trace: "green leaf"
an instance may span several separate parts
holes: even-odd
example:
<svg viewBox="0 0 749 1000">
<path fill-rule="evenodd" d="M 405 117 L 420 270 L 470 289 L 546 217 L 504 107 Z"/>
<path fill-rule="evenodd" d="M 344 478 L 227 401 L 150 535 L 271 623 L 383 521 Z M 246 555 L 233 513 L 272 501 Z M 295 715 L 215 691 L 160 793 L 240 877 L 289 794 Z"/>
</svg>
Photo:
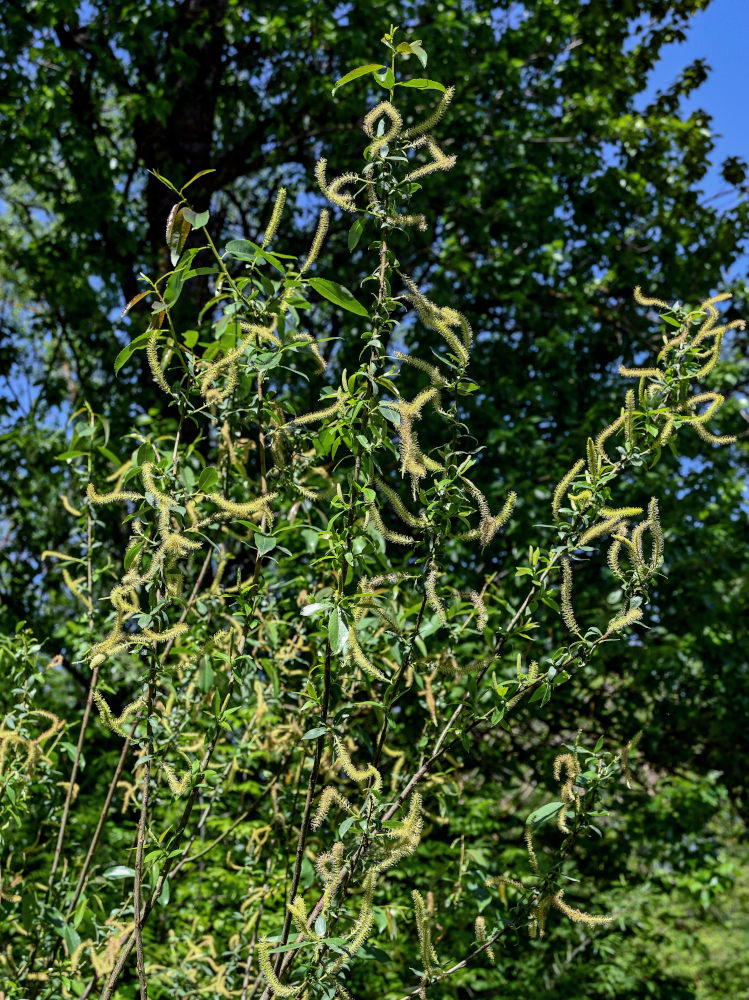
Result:
<svg viewBox="0 0 749 1000">
<path fill-rule="evenodd" d="M 181 191 L 183 191 L 189 186 L 197 180 L 202 177 L 208 174 L 215 172 L 216 168 L 209 168 L 200 171 L 196 174 L 182 186 Z"/>
<path fill-rule="evenodd" d="M 198 683 L 201 691 L 205 693 L 211 690 L 213 686 L 215 675 L 210 659 L 205 658 L 199 667 L 198 676 Z"/>
<path fill-rule="evenodd" d="M 176 194 L 179 195 L 180 193 L 171 181 L 154 169 L 149 169 L 148 172 L 168 188 Z"/>
<path fill-rule="evenodd" d="M 116 375 L 135 351 L 145 347 L 153 331 L 147 331 L 137 337 L 129 344 L 120 351 L 115 360 L 114 365 L 114 371 Z"/>
<path fill-rule="evenodd" d="M 347 627 L 342 613 L 339 606 L 331 611 L 328 624 L 329 638 L 331 649 L 334 654 L 340 653 L 345 647 L 348 641 L 349 631 Z"/>
<path fill-rule="evenodd" d="M 425 68 L 427 64 L 427 54 L 419 42 L 415 41 L 410 43 L 411 52 L 415 55 L 420 62 L 423 68 Z"/>
<path fill-rule="evenodd" d="M 302 738 L 304 740 L 310 740 L 315 739 L 321 736 L 327 732 L 327 727 L 323 726 L 311 729 L 304 734 Z"/>
<path fill-rule="evenodd" d="M 386 89 L 391 90 L 395 85 L 395 77 L 390 67 L 384 67 L 377 72 L 373 74 L 375 80 Z"/>
<path fill-rule="evenodd" d="M 356 821 L 357 817 L 355 816 L 348 816 L 341 822 L 339 826 L 338 831 L 339 838 L 343 839 L 346 833 L 355 821 Z"/>
<path fill-rule="evenodd" d="M 392 406 L 386 403 L 380 403 L 378 407 L 385 418 L 396 426 L 399 426 L 401 418 L 399 412 Z"/>
<path fill-rule="evenodd" d="M 191 224 L 185 216 L 185 211 L 177 204 L 172 207 L 167 223 L 166 236 L 167 245 L 170 251 L 171 265 L 176 266 L 180 257 L 191 228 Z"/>
<path fill-rule="evenodd" d="M 170 883 L 169 879 L 166 879 L 163 885 L 163 887 L 160 895 L 158 901 L 160 905 L 165 906 L 168 904 L 170 897 Z"/>
<path fill-rule="evenodd" d="M 150 288 L 137 294 L 127 303 L 122 312 L 120 318 L 124 317 L 135 304 L 140 301 L 146 296 L 151 293 Z"/>
<path fill-rule="evenodd" d="M 315 932 L 318 936 L 323 937 L 325 933 L 326 927 L 326 920 L 323 914 L 320 914 L 317 918 L 314 926 Z"/>
<path fill-rule="evenodd" d="M 315 614 L 321 610 L 326 610 L 330 605 L 326 602 L 322 602 L 318 603 L 312 603 L 302 608 L 301 615 L 306 617 Z"/>
<path fill-rule="evenodd" d="M 335 95 L 336 91 L 354 80 L 366 75 L 371 74 L 384 68 L 381 64 L 366 64 L 351 71 L 338 80 L 337 80 L 332 89 L 331 94 Z"/>
<path fill-rule="evenodd" d="M 272 536 L 262 534 L 258 531 L 254 536 L 253 541 L 257 549 L 260 556 L 264 556 L 275 548 L 277 543 L 276 539 Z"/>
<path fill-rule="evenodd" d="M 198 491 L 206 493 L 212 492 L 218 484 L 219 480 L 218 474 L 215 468 L 211 467 L 206 467 L 202 471 L 198 480 Z"/>
<path fill-rule="evenodd" d="M 233 258 L 249 262 L 254 262 L 259 258 L 266 261 L 283 275 L 286 273 L 284 268 L 279 259 L 278 255 L 272 254 L 264 250 L 261 247 L 249 240 L 233 240 L 226 244 L 226 250 Z"/>
<path fill-rule="evenodd" d="M 540 807 L 532 812 L 526 819 L 526 825 L 538 826 L 546 822 L 556 815 L 561 809 L 564 804 L 560 801 L 552 801 Z"/>
<path fill-rule="evenodd" d="M 348 248 L 350 252 L 356 247 L 364 231 L 366 223 L 366 217 L 360 216 L 355 220 L 350 229 L 348 235 Z"/>
<path fill-rule="evenodd" d="M 124 865 L 118 865 L 109 869 L 103 873 L 103 877 L 110 880 L 116 880 L 120 879 L 131 878 L 135 876 L 135 869 Z"/>
<path fill-rule="evenodd" d="M 436 90 L 443 93 L 447 90 L 441 83 L 425 78 L 417 78 L 397 83 L 396 86 L 407 87 L 422 90 Z"/>
<path fill-rule="evenodd" d="M 71 954 L 77 949 L 81 942 L 80 936 L 72 925 L 66 924 L 65 923 L 62 935 L 70 954 Z"/>
<path fill-rule="evenodd" d="M 356 299 L 348 289 L 334 281 L 322 278 L 313 277 L 307 280 L 309 285 L 322 296 L 335 304 L 351 312 L 364 317 L 368 317 L 368 313 L 364 306 Z"/>
<path fill-rule="evenodd" d="M 210 214 L 208 210 L 198 213 L 197 213 L 190 209 L 184 209 L 183 212 L 184 217 L 193 228 L 198 229 L 202 228 L 209 222 Z"/>
<path fill-rule="evenodd" d="M 123 563 L 125 572 L 127 572 L 138 554 L 141 550 L 145 542 L 145 539 L 141 539 L 134 544 L 126 551 Z"/>
</svg>

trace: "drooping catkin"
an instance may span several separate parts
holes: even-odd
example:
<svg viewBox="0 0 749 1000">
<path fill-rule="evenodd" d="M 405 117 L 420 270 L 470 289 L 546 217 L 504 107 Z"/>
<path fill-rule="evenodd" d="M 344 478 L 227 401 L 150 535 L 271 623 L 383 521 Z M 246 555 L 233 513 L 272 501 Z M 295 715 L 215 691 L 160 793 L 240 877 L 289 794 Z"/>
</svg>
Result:
<svg viewBox="0 0 749 1000">
<path fill-rule="evenodd" d="M 412 896 L 414 907 L 415 919 L 420 947 L 421 963 L 423 967 L 422 988 L 428 983 L 434 966 L 440 963 L 433 945 L 431 935 L 431 925 L 430 916 L 422 896 L 417 890 L 412 890 Z"/>
<path fill-rule="evenodd" d="M 626 392 L 625 403 L 624 421 L 625 439 L 630 449 L 635 447 L 635 424 L 634 420 L 635 414 L 635 391 L 631 389 Z"/>
<path fill-rule="evenodd" d="M 573 466 L 558 483 L 554 491 L 552 503 L 552 512 L 555 519 L 559 518 L 559 512 L 566 492 L 575 478 L 582 469 L 585 463 L 585 459 L 580 459 Z"/>
<path fill-rule="evenodd" d="M 595 443 L 591 437 L 587 438 L 586 453 L 589 473 L 593 480 L 595 481 L 598 476 L 599 470 L 599 454 L 596 448 Z"/>
<path fill-rule="evenodd" d="M 158 331 L 154 331 L 147 341 L 146 352 L 147 358 L 154 380 L 166 395 L 173 395 L 171 387 L 166 380 L 157 352 L 158 342 Z"/>
<path fill-rule="evenodd" d="M 309 931 L 307 925 L 308 919 L 306 905 L 303 897 L 297 894 L 293 901 L 287 902 L 287 908 L 291 915 L 298 934 L 304 939 L 309 938 Z"/>
<path fill-rule="evenodd" d="M 182 778 L 178 779 L 174 769 L 168 762 L 162 762 L 162 767 L 166 777 L 168 785 L 172 793 L 177 797 L 181 796 L 188 789 L 192 775 L 190 770 L 186 771 Z"/>
<path fill-rule="evenodd" d="M 402 117 L 396 108 L 388 101 L 382 101 L 368 112 L 363 121 L 362 126 L 365 133 L 372 141 L 369 145 L 370 154 L 374 157 L 383 145 L 391 143 L 400 133 L 403 125 Z M 375 135 L 375 126 L 380 118 L 387 118 L 390 124 L 379 137 Z"/>
<path fill-rule="evenodd" d="M 623 424 L 625 420 L 625 415 L 621 414 L 620 416 L 601 431 L 598 435 L 595 442 L 598 451 L 603 461 L 609 464 L 614 464 L 606 452 L 604 445 L 608 438 L 615 434 Z"/>
<path fill-rule="evenodd" d="M 476 591 L 471 591 L 469 595 L 470 600 L 477 612 L 476 627 L 478 631 L 484 631 L 488 622 L 488 616 L 482 595 Z"/>
<path fill-rule="evenodd" d="M 139 494 L 129 491 L 116 490 L 106 494 L 98 494 L 94 487 L 90 482 L 87 487 L 87 496 L 90 502 L 97 505 L 102 505 L 111 503 L 128 501 L 137 502 L 143 499 Z"/>
<path fill-rule="evenodd" d="M 557 816 L 557 825 L 560 831 L 566 834 L 571 833 L 566 823 L 566 815 L 569 804 L 579 801 L 579 797 L 575 793 L 574 788 L 576 779 L 580 773 L 580 765 L 576 754 L 566 753 L 557 756 L 554 761 L 553 770 L 555 780 L 560 782 L 560 797 L 562 801 L 562 807 Z M 562 776 L 563 771 L 566 776 L 562 783 Z"/>
<path fill-rule="evenodd" d="M 390 502 L 397 515 L 406 525 L 417 530 L 424 529 L 429 526 L 429 520 L 425 517 L 419 517 L 411 513 L 405 505 L 399 495 L 383 481 L 377 476 L 376 481 L 377 485 L 380 490 Z"/>
<path fill-rule="evenodd" d="M 539 874 L 540 872 L 539 866 L 533 840 L 533 823 L 527 823 L 524 829 L 524 838 L 531 868 L 535 874 Z"/>
<path fill-rule="evenodd" d="M 132 719 L 132 717 L 145 706 L 145 699 L 141 696 L 136 699 L 128 705 L 117 718 L 114 717 L 105 699 L 99 691 L 95 691 L 93 697 L 99 711 L 102 723 L 113 732 L 124 737 L 128 736 L 124 726 Z"/>
<path fill-rule="evenodd" d="M 447 156 L 430 135 L 424 135 L 412 143 L 412 148 L 417 149 L 425 146 L 432 158 L 430 162 L 409 172 L 404 178 L 405 182 L 412 181 L 438 171 L 449 171 L 455 164 L 458 158 L 455 154 Z"/>
<path fill-rule="evenodd" d="M 640 286 L 636 286 L 634 290 L 633 297 L 638 304 L 647 307 L 655 307 L 666 310 L 670 310 L 671 306 L 666 302 L 664 300 L 652 297 L 647 297 L 643 294 Z"/>
<path fill-rule="evenodd" d="M 612 922 L 613 917 L 608 915 L 597 915 L 589 914 L 578 909 L 570 906 L 563 901 L 564 890 L 560 890 L 557 894 L 551 897 L 551 905 L 574 922 L 582 923 L 590 927 L 602 926 Z"/>
<path fill-rule="evenodd" d="M 612 619 L 608 624 L 606 630 L 606 634 L 611 634 L 620 631 L 642 619 L 643 613 L 641 608 L 636 607 L 630 609 L 626 612 Z"/>
<path fill-rule="evenodd" d="M 357 209 L 353 195 L 340 190 L 347 185 L 358 182 L 357 174 L 351 172 L 340 175 L 328 184 L 326 177 L 327 159 L 321 158 L 316 165 L 316 179 L 323 194 L 330 202 L 345 211 L 355 213 Z"/>
<path fill-rule="evenodd" d="M 359 643 L 356 628 L 352 628 L 349 633 L 348 646 L 348 655 L 353 661 L 363 672 L 376 679 L 385 682 L 389 681 L 387 675 L 381 670 L 366 656 Z"/>
<path fill-rule="evenodd" d="M 480 541 L 482 549 L 486 548 L 497 534 L 508 522 L 513 512 L 517 499 L 517 493 L 512 489 L 508 494 L 502 508 L 496 517 L 491 515 L 490 508 L 485 496 L 473 482 L 465 477 L 462 477 L 469 491 L 476 501 L 480 517 L 479 527 L 477 531 L 466 533 L 463 537 L 477 537 Z"/>
<path fill-rule="evenodd" d="M 378 792 L 382 789 L 382 778 L 379 771 L 370 763 L 364 768 L 357 768 L 353 763 L 351 757 L 340 738 L 337 735 L 333 737 L 336 750 L 337 758 L 344 773 L 355 782 L 362 782 L 372 778 L 374 790 Z"/>
<path fill-rule="evenodd" d="M 569 559 L 562 559 L 562 582 L 560 588 L 560 602 L 562 619 L 569 631 L 576 635 L 580 635 L 580 630 L 575 617 L 572 602 L 572 571 Z"/>
<path fill-rule="evenodd" d="M 370 934 L 374 924 L 374 912 L 373 908 L 374 892 L 376 884 L 376 870 L 372 869 L 365 875 L 362 886 L 361 906 L 359 916 L 347 941 L 345 950 L 335 962 L 330 966 L 328 971 L 333 974 L 339 971 L 362 946 Z"/>
<path fill-rule="evenodd" d="M 623 523 L 620 517 L 617 515 L 606 519 L 588 528 L 580 537 L 577 543 L 579 547 L 587 546 L 590 542 L 600 537 L 605 534 L 609 534 L 617 530 Z"/>
<path fill-rule="evenodd" d="M 443 626 L 447 626 L 447 616 L 442 602 L 437 592 L 436 586 L 438 577 L 438 571 L 435 563 L 431 563 L 424 582 L 424 588 L 428 604 Z"/>
<path fill-rule="evenodd" d="M 253 500 L 242 503 L 229 500 L 218 493 L 212 493 L 208 495 L 208 499 L 224 511 L 240 519 L 246 519 L 262 511 L 270 502 L 278 497 L 278 492 L 271 492 L 264 495 Z"/>
<path fill-rule="evenodd" d="M 297 986 L 284 986 L 277 977 L 274 972 L 270 957 L 270 945 L 266 938 L 261 938 L 258 942 L 258 957 L 260 969 L 266 981 L 274 996 L 283 997 L 291 997 L 297 993 Z"/>
<path fill-rule="evenodd" d="M 265 248 L 270 242 L 276 234 L 281 218 L 286 199 L 287 189 L 281 186 L 278 191 L 274 204 L 270 220 L 265 232 L 262 247 Z"/>
<path fill-rule="evenodd" d="M 422 799 L 420 793 L 412 792 L 408 814 L 400 825 L 387 831 L 385 837 L 394 842 L 387 845 L 380 859 L 376 865 L 376 871 L 380 872 L 389 869 L 399 862 L 402 858 L 411 854 L 416 850 L 420 841 L 423 823 Z"/>
<path fill-rule="evenodd" d="M 304 273 L 317 259 L 324 243 L 328 228 L 329 222 L 329 213 L 327 209 L 322 209 L 312 243 L 306 259 L 300 270 L 300 275 Z"/>
<path fill-rule="evenodd" d="M 427 117 L 424 121 L 405 130 L 402 134 L 402 139 L 411 139 L 422 135 L 429 131 L 437 125 L 444 115 L 454 95 L 455 90 L 452 86 L 447 88 L 441 97 L 438 105 L 432 114 Z"/>
<path fill-rule="evenodd" d="M 311 828 L 314 830 L 318 829 L 324 821 L 333 803 L 351 815 L 355 815 L 355 810 L 349 802 L 335 786 L 326 786 L 323 790 L 321 794 L 317 809 L 311 821 Z"/>
<path fill-rule="evenodd" d="M 487 934 L 486 921 L 484 915 L 478 915 L 475 920 L 475 933 L 476 941 L 480 944 L 486 944 L 487 940 Z M 496 961 L 494 949 L 490 944 L 485 949 L 487 955 L 492 964 Z"/>
</svg>

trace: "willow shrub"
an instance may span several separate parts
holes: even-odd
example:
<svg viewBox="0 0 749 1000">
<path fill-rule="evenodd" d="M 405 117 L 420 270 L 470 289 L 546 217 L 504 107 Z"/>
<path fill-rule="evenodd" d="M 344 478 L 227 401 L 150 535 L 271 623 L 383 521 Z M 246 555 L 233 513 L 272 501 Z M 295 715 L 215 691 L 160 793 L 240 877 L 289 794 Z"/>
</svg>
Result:
<svg viewBox="0 0 749 1000">
<path fill-rule="evenodd" d="M 151 307 L 149 327 L 118 355 L 117 370 L 139 349 L 171 407 L 172 431 L 137 420 L 129 441 L 112 443 L 92 401 L 76 416 L 67 461 L 76 470 L 81 492 L 62 500 L 79 527 L 80 552 L 51 554 L 82 614 L 68 627 L 68 656 L 90 674 L 89 696 L 75 737 L 70 719 L 44 709 L 53 681 L 35 640 L 22 628 L 1 653 L 14 707 L 1 732 L 4 944 L 0 959 L 7 997 L 134 996 L 391 997 L 452 994 L 468 966 L 491 963 L 508 935 L 543 936 L 547 921 L 567 919 L 596 931 L 612 921 L 604 898 L 587 899 L 575 876 L 580 847 L 591 852 L 616 785 L 628 779 L 631 748 L 572 742 L 552 761 L 559 794 L 523 816 L 525 860 L 512 871 L 453 836 L 450 891 L 421 858 L 478 776 L 464 762 L 480 759 L 482 745 L 509 742 L 517 715 L 532 717 L 609 642 L 646 642 L 648 592 L 664 553 L 657 498 L 639 505 L 617 491 L 625 473 L 655 461 L 673 433 L 693 430 L 708 442 L 728 443 L 707 430 L 723 401 L 720 393 L 695 389 L 717 362 L 724 333 L 714 298 L 693 311 L 636 293 L 639 304 L 660 309 L 668 332 L 657 358 L 620 374 L 633 382 L 620 413 L 588 446 L 550 496 L 550 520 L 528 544 L 527 563 L 509 567 L 527 590 L 511 608 L 482 566 L 521 500 L 511 491 L 495 511 L 470 476 L 481 456 L 460 416 L 462 399 L 479 388 L 469 375 L 473 331 L 455 305 L 435 303 L 402 268 L 410 229 L 430 224 L 418 211 L 419 188 L 456 161 L 440 148 L 439 127 L 454 92 L 429 78 L 396 76 L 396 69 L 427 65 L 419 42 L 397 42 L 394 30 L 384 37 L 389 65 L 360 66 L 336 84 L 375 80 L 389 94 L 362 119 L 366 145 L 360 170 L 341 173 L 321 158 L 316 181 L 339 219 L 350 217 L 349 246 L 368 244 L 373 268 L 356 295 L 314 270 L 331 219 L 323 209 L 304 259 L 283 253 L 284 190 L 275 197 L 262 244 L 234 239 L 219 251 L 209 233 L 209 214 L 189 207 L 189 183 L 175 193 L 166 235 L 173 265 L 136 296 Z M 583 621 L 574 608 L 573 567 L 597 560 L 620 602 L 611 620 Z M 318 320 L 322 299 L 348 314 L 347 345 L 359 343 L 359 362 L 334 385 L 325 370 L 338 345 Z M 98 559 L 112 508 L 132 533 L 120 567 Z M 398 349 L 400 323 L 419 324 L 422 351 L 410 354 Z M 398 390 L 403 365 L 416 368 L 424 386 L 410 399 Z M 197 301 L 190 289 L 209 290 L 189 329 L 181 318 Z M 442 429 L 424 445 L 418 436 L 426 413 Z"/>
</svg>

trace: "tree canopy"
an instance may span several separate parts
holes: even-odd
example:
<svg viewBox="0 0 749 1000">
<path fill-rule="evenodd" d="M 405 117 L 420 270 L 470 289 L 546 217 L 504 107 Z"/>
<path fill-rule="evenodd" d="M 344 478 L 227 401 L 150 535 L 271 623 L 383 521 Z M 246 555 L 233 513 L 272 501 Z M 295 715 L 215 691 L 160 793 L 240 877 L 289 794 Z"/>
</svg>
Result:
<svg viewBox="0 0 749 1000">
<path fill-rule="evenodd" d="M 97 414 L 93 471 L 112 478 L 144 440 L 174 433 L 178 418 L 151 374 L 144 340 L 129 352 L 150 316 L 145 300 L 120 313 L 145 287 L 139 274 L 158 276 L 172 269 L 165 226 L 175 198 L 160 178 L 186 184 L 194 211 L 210 210 L 213 239 L 262 241 L 270 191 L 283 184 L 288 192 L 282 252 L 303 257 L 323 198 L 313 178 L 321 154 L 340 171 L 356 170 L 362 111 L 387 95 L 372 73 L 330 93 L 352 67 L 371 62 L 382 31 L 391 21 L 421 41 L 430 58 L 422 71 L 456 86 L 450 109 L 440 125 L 440 146 L 458 161 L 450 172 L 434 172 L 417 196 L 429 228 L 411 227 L 396 249 L 405 269 L 434 302 L 460 309 L 476 332 L 470 386 L 460 400 L 463 446 L 479 450 L 473 480 L 495 511 L 512 489 L 519 496 L 511 523 L 471 572 L 490 581 L 498 603 L 513 612 L 522 598 L 528 538 L 549 520 L 548 499 L 556 484 L 621 406 L 619 367 L 657 354 L 664 338 L 631 297 L 636 285 L 664 300 L 695 304 L 721 290 L 749 235 L 744 163 L 732 156 L 721 165 L 727 197 L 708 199 L 703 188 L 713 149 L 712 121 L 704 111 L 685 116 L 681 103 L 703 83 L 710 67 L 697 61 L 647 104 L 642 95 L 663 47 L 678 41 L 705 0 L 537 0 L 532 4 L 469 1 L 240 4 L 232 2 L 8 3 L 3 8 L 0 278 L 3 287 L 0 408 L 0 515 L 5 553 L 0 568 L 1 623 L 9 646 L 24 621 L 48 658 L 57 657 L 51 701 L 81 715 L 89 682 L 78 602 L 55 555 L 81 546 L 82 528 L 75 516 L 88 481 L 70 453 L 81 446 L 81 408 L 87 400 Z M 747 873 L 725 861 L 734 817 L 746 818 L 747 679 L 746 428 L 739 410 L 747 382 L 746 333 L 733 329 L 712 377 L 727 397 L 716 432 L 739 435 L 731 448 L 710 447 L 696 435 L 681 435 L 665 444 L 660 459 L 622 472 L 639 505 L 659 496 L 666 559 L 650 590 L 649 630 L 626 644 L 604 645 L 595 660 L 556 692 L 547 713 L 514 723 L 511 755 L 503 745 L 464 752 L 457 772 L 480 768 L 487 780 L 461 818 L 478 862 L 499 849 L 511 860 L 526 848 L 496 844 L 505 798 L 516 803 L 541 774 L 554 789 L 544 740 L 573 742 L 578 728 L 623 747 L 640 729 L 643 774 L 626 833 L 611 826 L 584 874 L 595 887 L 619 882 L 629 921 L 621 959 L 607 936 L 578 940 L 576 927 L 551 928 L 547 940 L 508 946 L 496 972 L 484 969 L 474 984 L 477 992 L 524 996 L 538 978 L 561 996 L 647 996 L 659 989 L 690 997 L 694 975 L 676 915 L 695 906 L 704 916 L 724 888 Z M 315 272 L 359 294 L 375 229 L 348 230 L 352 219 L 336 208 Z M 317 294 L 307 312 L 320 334 L 331 391 L 359 365 L 358 319 Z M 620 596 L 587 566 L 574 575 L 578 618 L 606 617 Z M 175 324 L 192 324 L 200 338 L 211 317 L 195 320 L 214 276 L 197 274 L 170 311 Z M 131 528 L 105 508 L 97 561 L 119 565 Z M 383 351 L 429 352 L 432 335 L 410 319 L 383 337 Z M 318 403 L 307 371 L 285 375 L 299 413 Z M 425 410 L 418 439 L 425 450 L 439 441 L 440 416 Z M 213 445 L 187 420 L 181 439 L 206 460 Z M 412 88 L 407 105 L 415 116 L 434 105 L 436 90 Z M 747 287 L 734 283 L 727 321 L 747 314 Z M 448 834 L 426 847 L 435 873 L 448 858 Z M 650 945 L 660 935 L 681 957 L 672 969 Z M 417 393 L 424 372 L 403 366 L 403 393 Z M 458 542 L 449 556 L 457 572 L 467 555 Z M 202 933 L 211 921 L 205 902 L 195 910 Z M 202 245 L 196 228 L 185 249 Z M 445 935 L 461 935 L 446 919 Z"/>
</svg>

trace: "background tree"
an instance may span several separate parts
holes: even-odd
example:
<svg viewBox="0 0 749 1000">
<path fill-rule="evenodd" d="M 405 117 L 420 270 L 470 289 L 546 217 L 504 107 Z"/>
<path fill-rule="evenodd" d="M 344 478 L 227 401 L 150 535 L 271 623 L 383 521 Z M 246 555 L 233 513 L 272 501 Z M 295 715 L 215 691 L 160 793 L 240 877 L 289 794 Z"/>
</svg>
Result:
<svg viewBox="0 0 749 1000">
<path fill-rule="evenodd" d="M 445 122 L 444 150 L 462 154 L 450 179 L 435 175 L 421 197 L 432 230 L 410 235 L 415 279 L 443 304 L 460 288 L 460 305 L 478 332 L 474 371 L 485 373 L 477 393 L 463 400 L 465 424 L 488 446 L 475 476 L 494 508 L 508 486 L 522 496 L 513 526 L 487 564 L 508 603 L 517 599 L 517 584 L 503 569 L 529 525 L 545 521 L 548 491 L 618 405 L 617 363 L 653 348 L 653 335 L 631 305 L 633 285 L 695 301 L 717 288 L 746 236 L 746 202 L 725 211 L 699 194 L 712 147 L 707 115 L 682 118 L 679 103 L 704 79 L 705 66 L 688 66 L 674 86 L 639 113 L 634 108 L 662 46 L 678 39 L 699 3 L 564 3 L 496 4 L 322 5 L 280 4 L 271 13 L 233 4 L 4 5 L 3 193 L 2 267 L 5 384 L 2 495 L 6 556 L 1 579 L 7 632 L 26 619 L 70 675 L 56 679 L 61 699 L 80 700 L 87 682 L 71 656 L 74 639 L 61 625 L 74 601 L 44 549 L 70 549 L 70 517 L 48 498 L 80 489 L 64 459 L 64 421 L 85 397 L 96 401 L 117 440 L 137 416 L 152 434 L 172 421 L 140 352 L 114 377 L 112 359 L 143 323 L 136 307 L 124 320 L 112 320 L 141 287 L 136 275 L 169 268 L 163 230 L 171 196 L 146 167 L 181 181 L 214 166 L 191 191 L 196 208 L 210 207 L 219 231 L 257 239 L 267 189 L 283 180 L 296 211 L 287 251 L 303 253 L 312 214 L 309 179 L 323 145 L 332 163 L 350 164 L 350 135 L 359 125 L 363 84 L 337 92 L 334 115 L 328 97 L 330 83 L 372 54 L 373 17 L 418 26 L 432 63 L 447 67 L 458 86 L 451 117 Z M 551 731 L 574 733 L 580 725 L 619 738 L 635 722 L 646 731 L 640 746 L 660 783 L 650 811 L 643 806 L 641 848 L 615 852 L 607 862 L 631 881 L 663 837 L 685 848 L 669 863 L 702 906 L 722 884 L 720 845 L 709 825 L 728 803 L 743 812 L 746 780 L 741 762 L 747 705 L 745 512 L 742 506 L 746 445 L 695 456 L 699 442 L 679 439 L 679 451 L 652 470 L 637 470 L 643 497 L 659 494 L 668 556 L 653 599 L 657 619 L 645 645 L 598 660 L 584 686 L 560 688 Z M 350 259 L 340 228 L 324 252 L 319 268 L 354 290 L 366 271 L 358 249 Z M 738 395 L 745 385 L 745 339 L 737 335 L 718 375 Z M 594 614 L 605 598 L 595 580 L 580 574 L 575 587 L 582 614 Z M 694 868 L 686 848 L 695 837 L 714 851 L 715 863 Z M 722 166 L 726 183 L 742 193 L 744 166 L 733 158 Z M 328 358 L 331 385 L 354 359 L 339 347 Z M 490 844 L 493 788 L 475 818 Z M 534 771 L 537 731 L 514 735 Z M 696 791 L 691 775 L 722 774 L 714 792 Z M 116 517 L 108 526 L 113 552 L 122 549 L 126 536 Z M 416 327 L 401 334 L 416 349 L 422 335 Z M 329 335 L 339 334 L 340 317 L 330 311 Z M 739 419 L 735 406 L 723 420 L 733 430 Z M 523 777 L 509 763 L 508 786 Z M 674 878 L 664 876 L 664 894 L 674 891 Z M 673 811 L 687 818 L 672 830 Z"/>
</svg>

